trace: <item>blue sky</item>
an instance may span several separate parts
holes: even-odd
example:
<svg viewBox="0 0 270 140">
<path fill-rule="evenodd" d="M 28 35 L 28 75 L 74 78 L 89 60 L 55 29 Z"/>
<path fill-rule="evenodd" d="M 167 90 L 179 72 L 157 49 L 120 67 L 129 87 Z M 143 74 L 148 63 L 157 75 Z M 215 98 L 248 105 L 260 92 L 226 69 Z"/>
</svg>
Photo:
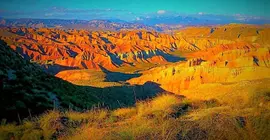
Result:
<svg viewBox="0 0 270 140">
<path fill-rule="evenodd" d="M 73 19 L 111 19 L 134 20 L 138 20 L 142 17 L 164 16 L 185 15 L 201 15 L 205 14 L 220 15 L 244 16 L 257 17 L 265 17 L 270 18 L 270 0 L 1 0 L 0 5 L 0 16 L 7 18 L 50 18 Z"/>
</svg>

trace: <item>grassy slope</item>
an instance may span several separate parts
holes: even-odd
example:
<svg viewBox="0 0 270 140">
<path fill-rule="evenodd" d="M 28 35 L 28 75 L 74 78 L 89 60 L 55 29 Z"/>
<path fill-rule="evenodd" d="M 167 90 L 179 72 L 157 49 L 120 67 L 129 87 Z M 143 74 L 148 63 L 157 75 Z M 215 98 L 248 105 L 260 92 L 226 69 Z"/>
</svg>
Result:
<svg viewBox="0 0 270 140">
<path fill-rule="evenodd" d="M 38 118 L 31 121 L 26 119 L 23 124 L 17 126 L 10 124 L 0 126 L 0 137 L 4 139 L 12 137 L 28 139 L 35 138 L 39 139 L 41 138 L 76 139 L 155 139 L 245 139 L 269 139 L 270 123 L 270 87 L 270 79 L 263 79 L 252 82 L 246 81 L 236 83 L 232 83 L 227 85 L 211 84 L 207 84 L 202 87 L 184 93 L 188 98 L 174 95 L 163 94 L 151 100 L 141 102 L 137 102 L 136 107 L 123 108 L 114 110 L 94 109 L 84 113 L 72 111 L 65 112 L 51 111 L 42 115 Z M 227 94 L 231 97 L 220 98 L 224 94 Z M 209 90 L 210 87 L 215 90 Z"/>
</svg>

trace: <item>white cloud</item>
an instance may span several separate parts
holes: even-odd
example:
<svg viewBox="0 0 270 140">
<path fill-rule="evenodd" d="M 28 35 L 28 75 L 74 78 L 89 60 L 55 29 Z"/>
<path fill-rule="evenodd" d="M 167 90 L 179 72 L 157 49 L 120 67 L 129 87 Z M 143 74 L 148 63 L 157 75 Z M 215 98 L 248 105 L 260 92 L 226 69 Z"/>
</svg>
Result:
<svg viewBox="0 0 270 140">
<path fill-rule="evenodd" d="M 159 10 L 158 9 L 157 14 L 163 14 L 167 12 L 164 10 Z"/>
<path fill-rule="evenodd" d="M 140 17 L 136 17 L 136 19 L 137 21 L 142 20 Z"/>
<path fill-rule="evenodd" d="M 205 14 L 202 12 L 197 13 L 200 15 L 201 15 Z"/>
</svg>

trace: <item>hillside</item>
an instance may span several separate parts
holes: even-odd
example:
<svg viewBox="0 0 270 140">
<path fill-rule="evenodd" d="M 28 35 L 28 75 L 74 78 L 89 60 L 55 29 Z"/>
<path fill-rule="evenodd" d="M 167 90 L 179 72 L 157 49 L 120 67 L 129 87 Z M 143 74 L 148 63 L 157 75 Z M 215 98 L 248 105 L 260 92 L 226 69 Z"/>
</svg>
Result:
<svg viewBox="0 0 270 140">
<path fill-rule="evenodd" d="M 163 90 L 157 85 L 149 83 L 139 86 L 131 86 L 123 84 L 114 85 L 107 88 L 99 88 L 87 86 L 77 86 L 63 80 L 52 75 L 45 73 L 41 67 L 22 58 L 22 56 L 15 52 L 3 41 L 1 41 L 0 54 L 0 60 L 1 94 L 1 112 L 0 119 L 6 119 L 9 121 L 18 121 L 18 114 L 22 120 L 23 118 L 42 113 L 47 110 L 54 109 L 65 110 L 72 109 L 80 111 L 97 106 L 101 106 L 105 108 L 117 108 L 121 106 L 129 106 L 134 104 L 136 99 L 141 100 L 155 96 L 158 92 Z M 117 81 L 118 76 L 130 78 L 130 75 L 126 75 L 121 73 L 112 73 L 107 78 L 112 79 L 111 83 Z M 156 90 L 149 90 L 152 86 Z M 136 92 L 136 97 L 134 97 L 134 92 Z"/>
<path fill-rule="evenodd" d="M 1 40 L 0 54 L 0 66 L 1 68 L 0 72 L 1 78 L 1 118 L 5 118 L 9 120 L 13 120 L 17 119 L 17 114 L 20 114 L 22 118 L 29 116 L 28 110 L 31 110 L 32 114 L 38 114 L 43 112 L 49 109 L 58 108 L 68 108 L 71 104 L 74 105 L 74 108 L 84 108 L 87 106 L 91 106 L 98 102 L 97 98 L 91 95 L 92 94 L 99 91 L 93 88 L 91 92 L 87 92 L 67 82 L 55 77 L 51 75 L 46 74 L 38 65 L 30 63 L 26 60 L 23 60 L 21 56 L 13 51 L 13 50 L 6 45 L 6 43 Z M 84 104 L 80 103 L 84 102 Z"/>
<path fill-rule="evenodd" d="M 269 131 L 270 106 L 269 102 L 270 84 L 270 79 L 262 79 L 264 80 L 244 81 L 228 84 L 206 84 L 202 85 L 198 88 L 193 89 L 182 92 L 186 97 L 169 94 L 161 94 L 151 100 L 142 101 L 138 101 L 135 106 L 127 108 L 123 107 L 115 110 L 101 109 L 92 109 L 85 112 L 78 112 L 71 110 L 66 112 L 50 111 L 35 119 L 24 120 L 21 125 L 7 124 L 0 125 L 0 139 L 9 139 L 13 138 L 20 139 L 66 139 L 70 140 L 77 139 L 97 140 L 110 139 L 168 139 L 172 140 L 183 139 L 208 139 L 212 140 L 221 139 L 229 139 L 266 140 L 270 138 Z"/>
</svg>

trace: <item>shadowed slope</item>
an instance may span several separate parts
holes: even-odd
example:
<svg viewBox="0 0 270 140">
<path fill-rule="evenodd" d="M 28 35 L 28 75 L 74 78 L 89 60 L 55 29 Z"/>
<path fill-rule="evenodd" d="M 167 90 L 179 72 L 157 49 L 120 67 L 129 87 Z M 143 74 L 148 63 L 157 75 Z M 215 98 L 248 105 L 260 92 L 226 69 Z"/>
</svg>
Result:
<svg viewBox="0 0 270 140">
<path fill-rule="evenodd" d="M 27 60 L 23 60 L 21 56 L 16 53 L 11 49 L 1 40 L 0 53 L 0 63 L 1 71 L 0 69 L 1 83 L 1 110 L 3 111 L 1 114 L 1 118 L 5 117 L 9 120 L 14 120 L 17 116 L 17 112 L 22 118 L 29 115 L 28 110 L 31 110 L 32 114 L 36 114 L 41 113 L 48 109 L 64 107 L 68 107 L 70 104 L 74 104 L 74 108 L 83 108 L 83 106 L 91 106 L 98 102 L 97 98 L 91 95 L 98 91 L 95 89 L 93 87 L 91 92 L 87 92 L 71 84 L 53 76 L 46 74 L 38 65 L 29 63 Z"/>
<path fill-rule="evenodd" d="M 1 41 L 0 54 L 0 63 L 1 71 L 0 69 L 1 85 L 1 109 L 3 113 L 1 113 L 0 118 L 5 118 L 9 120 L 17 120 L 19 114 L 21 118 L 29 116 L 29 109 L 32 115 L 38 114 L 43 112 L 46 110 L 55 108 L 60 109 L 64 109 L 72 108 L 79 111 L 90 108 L 98 104 L 104 107 L 115 108 L 134 105 L 135 101 L 150 98 L 161 92 L 165 92 L 156 83 L 147 83 L 143 85 L 125 86 L 116 86 L 105 88 L 97 88 L 86 86 L 76 86 L 59 78 L 57 78 L 44 72 L 38 65 L 30 63 L 26 60 L 24 60 L 16 53 L 5 44 L 5 42 Z M 120 72 L 115 75 L 121 74 Z"/>
</svg>

